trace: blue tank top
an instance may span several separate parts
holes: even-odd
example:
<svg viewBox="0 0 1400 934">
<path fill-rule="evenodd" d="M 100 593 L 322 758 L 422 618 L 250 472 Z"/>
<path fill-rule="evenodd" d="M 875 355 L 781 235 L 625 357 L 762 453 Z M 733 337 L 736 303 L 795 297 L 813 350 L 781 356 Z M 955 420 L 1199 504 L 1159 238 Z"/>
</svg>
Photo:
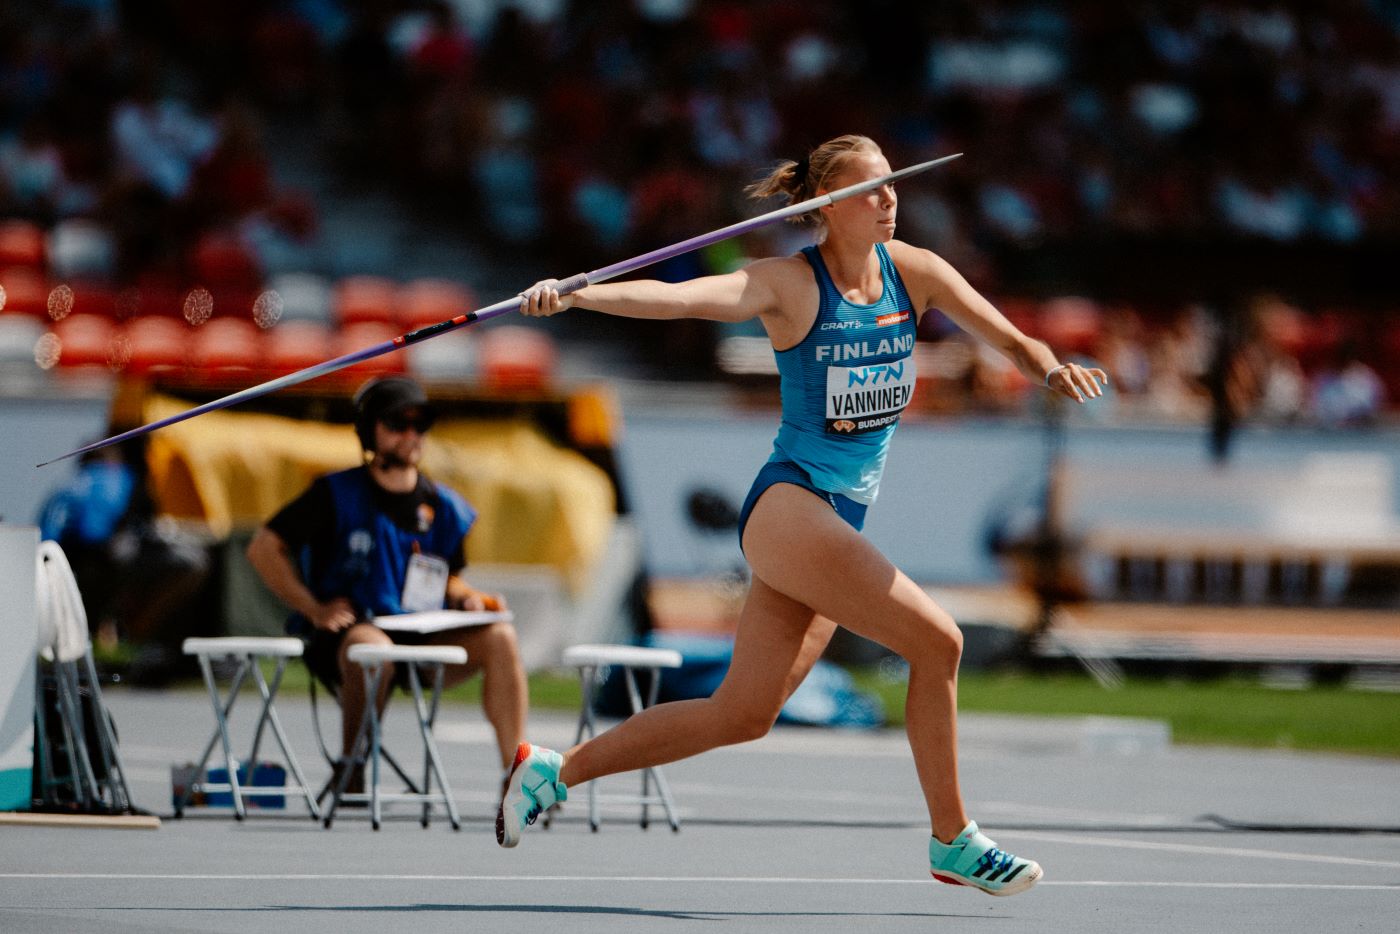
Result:
<svg viewBox="0 0 1400 934">
<path fill-rule="evenodd" d="M 452 561 L 475 518 L 476 513 L 457 492 L 435 483 L 436 504 L 419 507 L 433 512 L 425 516 L 421 532 L 404 529 L 374 505 L 373 482 L 365 468 L 361 467 L 327 475 L 335 506 L 334 553 L 306 583 L 320 601 L 345 596 L 359 613 L 375 617 L 403 612 L 400 601 L 410 558 L 415 551 Z"/>
<path fill-rule="evenodd" d="M 782 419 L 770 461 L 792 461 L 805 469 L 817 487 L 868 505 L 875 501 L 891 437 L 901 413 L 913 396 L 916 370 L 912 354 L 916 338 L 917 317 L 898 271 L 883 244 L 876 244 L 884 289 L 879 300 L 867 306 L 849 302 L 837 291 L 816 245 L 801 251 L 812 267 L 819 286 L 819 311 L 808 334 L 794 347 L 775 353 L 780 376 Z"/>
</svg>

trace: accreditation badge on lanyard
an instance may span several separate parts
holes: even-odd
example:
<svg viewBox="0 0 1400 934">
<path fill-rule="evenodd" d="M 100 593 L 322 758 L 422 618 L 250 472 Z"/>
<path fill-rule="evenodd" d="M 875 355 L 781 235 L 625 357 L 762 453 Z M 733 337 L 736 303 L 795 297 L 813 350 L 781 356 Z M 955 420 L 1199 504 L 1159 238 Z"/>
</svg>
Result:
<svg viewBox="0 0 1400 934">
<path fill-rule="evenodd" d="M 441 557 L 417 553 L 410 557 L 400 603 L 403 612 L 420 612 L 442 610 L 445 601 L 449 571 L 448 562 Z"/>
</svg>

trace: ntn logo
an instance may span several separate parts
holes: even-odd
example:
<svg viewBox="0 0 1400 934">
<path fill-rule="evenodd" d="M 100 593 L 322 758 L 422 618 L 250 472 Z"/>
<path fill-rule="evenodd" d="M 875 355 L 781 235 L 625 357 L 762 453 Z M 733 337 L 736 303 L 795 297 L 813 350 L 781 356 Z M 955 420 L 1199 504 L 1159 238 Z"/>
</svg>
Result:
<svg viewBox="0 0 1400 934">
<path fill-rule="evenodd" d="M 847 386 L 860 386 L 900 381 L 904 378 L 905 366 L 904 360 L 894 363 L 873 365 L 849 368 L 847 372 L 848 376 Z"/>
</svg>

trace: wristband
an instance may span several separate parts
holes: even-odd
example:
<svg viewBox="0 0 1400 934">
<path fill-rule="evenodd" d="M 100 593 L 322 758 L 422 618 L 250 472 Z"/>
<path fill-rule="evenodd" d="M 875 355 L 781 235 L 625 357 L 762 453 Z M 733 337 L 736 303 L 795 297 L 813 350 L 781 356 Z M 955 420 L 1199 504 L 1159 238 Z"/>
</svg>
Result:
<svg viewBox="0 0 1400 934">
<path fill-rule="evenodd" d="M 1070 365 L 1068 364 L 1060 364 L 1050 369 L 1046 374 L 1044 380 L 1045 388 L 1050 388 L 1049 381 L 1051 376 L 1058 371 L 1064 369 L 1068 369 Z"/>
</svg>

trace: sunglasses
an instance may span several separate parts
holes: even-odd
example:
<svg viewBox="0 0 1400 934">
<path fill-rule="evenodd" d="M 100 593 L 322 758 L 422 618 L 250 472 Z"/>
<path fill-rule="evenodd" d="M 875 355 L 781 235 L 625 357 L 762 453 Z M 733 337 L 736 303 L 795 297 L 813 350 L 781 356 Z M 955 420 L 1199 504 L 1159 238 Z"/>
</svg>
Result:
<svg viewBox="0 0 1400 934">
<path fill-rule="evenodd" d="M 390 431 L 398 433 L 406 431 L 411 428 L 420 434 L 426 433 L 434 422 L 433 416 L 427 413 L 417 412 L 419 413 L 390 413 L 379 420 Z"/>
</svg>

